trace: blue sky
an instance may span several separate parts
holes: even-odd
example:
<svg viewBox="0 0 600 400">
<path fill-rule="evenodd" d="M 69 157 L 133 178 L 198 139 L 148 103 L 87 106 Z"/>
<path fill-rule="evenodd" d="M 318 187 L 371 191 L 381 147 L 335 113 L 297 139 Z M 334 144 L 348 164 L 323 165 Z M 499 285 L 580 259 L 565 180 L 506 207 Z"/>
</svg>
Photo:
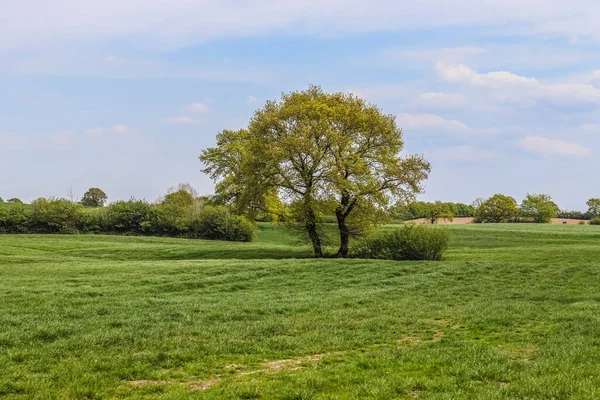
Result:
<svg viewBox="0 0 600 400">
<path fill-rule="evenodd" d="M 154 200 L 177 182 L 190 182 L 202 193 L 212 192 L 212 182 L 200 173 L 201 165 L 197 158 L 202 149 L 212 145 L 219 130 L 245 127 L 255 108 L 285 92 L 317 84 L 329 91 L 352 91 L 395 115 L 404 132 L 407 153 L 421 153 L 434 165 L 422 199 L 467 202 L 499 192 L 521 199 L 528 193 L 549 193 L 564 209 L 584 209 L 587 198 L 600 196 L 595 178 L 600 174 L 600 29 L 600 2 L 588 0 L 486 0 L 437 0 L 373 1 L 341 0 L 292 2 L 269 0 L 241 1 L 180 0 L 85 0 L 0 0 L 0 197 L 31 200 L 41 196 L 66 196 L 69 189 L 80 196 L 90 186 L 102 187 L 112 200 L 134 197 Z"/>
</svg>

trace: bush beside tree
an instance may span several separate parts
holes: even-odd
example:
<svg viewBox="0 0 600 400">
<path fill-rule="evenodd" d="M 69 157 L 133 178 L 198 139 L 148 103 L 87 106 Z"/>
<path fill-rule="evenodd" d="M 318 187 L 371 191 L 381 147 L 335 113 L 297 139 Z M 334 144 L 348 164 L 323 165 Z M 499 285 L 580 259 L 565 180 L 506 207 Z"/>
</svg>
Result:
<svg viewBox="0 0 600 400">
<path fill-rule="evenodd" d="M 376 259 L 397 260 L 422 260 L 437 261 L 441 260 L 448 247 L 450 239 L 450 233 L 447 229 L 429 227 L 419 224 L 407 224 L 398 229 L 378 234 L 362 242 L 353 255 L 358 258 Z"/>
</svg>

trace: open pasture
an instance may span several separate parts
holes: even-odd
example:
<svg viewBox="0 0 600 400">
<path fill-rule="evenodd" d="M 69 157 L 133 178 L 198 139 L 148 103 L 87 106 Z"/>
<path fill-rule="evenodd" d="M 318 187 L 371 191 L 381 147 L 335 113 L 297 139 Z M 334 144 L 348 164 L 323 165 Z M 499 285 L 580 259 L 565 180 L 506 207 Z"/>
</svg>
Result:
<svg viewBox="0 0 600 400">
<path fill-rule="evenodd" d="M 444 262 L 401 262 L 366 260 L 309 259 L 311 251 L 281 230 L 263 224 L 256 243 L 237 243 L 159 238 L 108 236 L 0 235 L 0 397 L 8 399 L 99 399 L 126 398 L 191 399 L 596 399 L 600 395 L 600 227 L 589 226 L 485 224 L 448 226 L 454 236 Z"/>
</svg>

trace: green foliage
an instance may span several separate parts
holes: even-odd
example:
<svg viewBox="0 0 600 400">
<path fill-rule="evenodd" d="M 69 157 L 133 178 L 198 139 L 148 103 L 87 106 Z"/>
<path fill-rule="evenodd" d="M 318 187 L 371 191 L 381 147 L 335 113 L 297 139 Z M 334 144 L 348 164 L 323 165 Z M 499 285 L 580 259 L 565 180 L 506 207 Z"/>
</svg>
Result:
<svg viewBox="0 0 600 400">
<path fill-rule="evenodd" d="M 516 200 L 512 197 L 500 194 L 496 194 L 481 203 L 476 211 L 476 222 L 486 223 L 484 222 L 496 223 L 500 223 L 513 221 L 518 216 L 518 209 Z"/>
<path fill-rule="evenodd" d="M 190 231 L 190 235 L 195 238 L 210 240 L 220 240 L 244 242 L 249 242 L 253 240 L 255 235 L 256 227 L 253 222 L 242 216 L 234 215 L 225 207 L 220 207 L 206 206 L 199 215 L 194 218 L 191 222 Z"/>
<path fill-rule="evenodd" d="M 591 225 L 600 225 L 600 217 L 597 217 L 592 219 L 589 221 L 590 226 Z"/>
<path fill-rule="evenodd" d="M 65 199 L 43 198 L 39 198 L 31 203 L 32 214 L 29 227 L 31 231 L 39 233 L 77 233 L 82 229 L 83 215 L 83 206 L 77 204 Z"/>
<path fill-rule="evenodd" d="M 107 207 L 89 208 L 65 199 L 49 199 L 41 198 L 28 205 L 18 203 L 0 205 L 0 233 L 113 233 L 155 236 L 166 236 L 218 240 L 243 241 L 253 241 L 256 229 L 255 224 L 247 219 L 231 213 L 227 207 L 204 206 L 204 199 L 193 197 L 188 191 L 179 190 L 169 194 L 158 204 L 151 204 L 143 200 L 116 201 Z"/>
<path fill-rule="evenodd" d="M 425 218 L 427 218 L 431 224 L 435 224 L 438 220 L 443 219 L 450 220 L 448 221 L 453 221 L 454 215 L 451 208 L 446 204 L 439 201 L 434 202 L 436 203 L 429 203 L 427 209 Z"/>
<path fill-rule="evenodd" d="M 93 208 L 103 207 L 107 200 L 107 196 L 105 192 L 98 188 L 90 188 L 84 195 L 81 200 L 81 203 L 84 207 Z"/>
<path fill-rule="evenodd" d="M 32 212 L 31 207 L 22 203 L 14 203 L 10 204 L 3 204 L 0 208 L 0 233 L 28 233 L 30 226 L 31 216 Z"/>
<path fill-rule="evenodd" d="M 559 207 L 553 202 L 551 196 L 546 194 L 527 194 L 526 198 L 523 201 L 520 209 L 522 216 L 532 219 L 536 223 L 550 223 L 552 218 L 556 217 L 559 211 Z"/>
<path fill-rule="evenodd" d="M 10 198 L 12 199 L 8 199 L 6 202 L 10 204 L 24 204 L 23 201 L 18 198 Z"/>
<path fill-rule="evenodd" d="M 184 190 L 179 190 L 169 194 L 155 207 L 155 219 L 153 223 L 153 227 L 155 232 L 160 235 L 171 236 L 184 236 L 188 234 L 190 229 L 191 221 L 202 207 L 202 203 L 198 201 L 188 192 Z"/>
<path fill-rule="evenodd" d="M 433 216 L 438 215 L 444 215 L 434 219 L 436 220 L 440 218 L 461 217 L 474 217 L 474 208 L 468 204 L 446 202 L 444 203 L 437 201 L 434 203 L 416 201 L 406 204 L 397 204 L 390 208 L 389 212 L 391 219 L 398 221 L 406 221 L 423 218 L 429 219 Z"/>
<path fill-rule="evenodd" d="M 153 221 L 155 217 L 153 206 L 144 200 L 138 200 L 132 199 L 128 201 L 118 201 L 110 204 L 108 210 L 107 217 L 110 229 L 116 233 L 139 234 L 152 234 Z"/>
<path fill-rule="evenodd" d="M 449 246 L 450 234 L 448 230 L 439 228 L 433 228 L 418 224 L 406 224 L 400 228 L 390 231 L 386 231 L 376 235 L 364 241 L 356 251 L 355 256 L 359 258 L 396 260 L 422 260 L 439 261 Z"/>
<path fill-rule="evenodd" d="M 557 213 L 557 218 L 573 219 L 586 220 L 590 220 L 593 216 L 588 212 L 574 211 L 562 210 Z"/>
<path fill-rule="evenodd" d="M 592 218 L 600 217 L 600 198 L 591 198 L 585 203 L 588 207 L 588 211 L 587 212 L 591 217 Z"/>
<path fill-rule="evenodd" d="M 337 93 L 325 94 L 320 87 L 312 86 L 308 90 L 283 94 L 280 101 L 269 101 L 255 113 L 247 129 L 221 132 L 217 137 L 217 147 L 203 150 L 200 159 L 205 165 L 204 171 L 216 181 L 217 196 L 226 204 L 232 204 L 236 209 L 254 217 L 260 211 L 276 214 L 271 208 L 281 208 L 275 199 L 293 207 L 297 225 L 304 227 L 311 241 L 316 258 L 323 256 L 322 241 L 319 234 L 317 205 L 321 203 L 335 204 L 329 214 L 335 218 L 339 229 L 340 245 L 338 256 L 346 257 L 352 228 L 356 233 L 370 229 L 356 229 L 361 219 L 352 217 L 359 213 L 360 206 L 386 208 L 390 200 L 410 199 L 422 190 L 421 183 L 428 175 L 431 166 L 420 156 L 399 157 L 403 148 L 402 131 L 397 127 L 394 116 L 383 114 L 380 109 L 351 94 Z M 355 227 L 351 228 L 348 223 L 353 219 Z M 372 219 L 368 224 L 382 222 Z"/>
</svg>

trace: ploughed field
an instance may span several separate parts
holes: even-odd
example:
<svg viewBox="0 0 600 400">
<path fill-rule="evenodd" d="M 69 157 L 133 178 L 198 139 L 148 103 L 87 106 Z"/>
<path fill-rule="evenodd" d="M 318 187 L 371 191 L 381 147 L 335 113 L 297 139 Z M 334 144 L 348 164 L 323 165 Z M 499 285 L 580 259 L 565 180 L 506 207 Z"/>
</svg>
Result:
<svg viewBox="0 0 600 400">
<path fill-rule="evenodd" d="M 74 236 L 0 235 L 0 399 L 109 399 L 113 398 L 208 399 L 597 399 L 600 393 L 600 226 L 488 225 L 448 225 L 454 236 L 444 262 L 404 262 L 361 260 L 310 260 L 310 249 L 282 231 L 263 224 L 257 243 L 231 243 L 173 239 L 90 235 Z"/>
</svg>

